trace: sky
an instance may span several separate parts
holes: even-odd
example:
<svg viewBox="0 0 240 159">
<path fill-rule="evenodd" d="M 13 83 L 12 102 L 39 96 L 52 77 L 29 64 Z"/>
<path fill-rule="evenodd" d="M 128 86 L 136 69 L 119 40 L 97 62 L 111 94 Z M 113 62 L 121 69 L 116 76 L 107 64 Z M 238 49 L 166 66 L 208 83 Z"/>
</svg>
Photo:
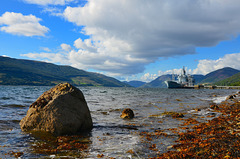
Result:
<svg viewBox="0 0 240 159">
<path fill-rule="evenodd" d="M 205 74 L 224 67 L 231 67 L 240 70 L 240 0 L 168 0 L 135 0 L 0 0 L 0 56 L 6 56 L 14 58 L 35 60 L 49 62 L 61 65 L 69 65 L 83 70 L 100 73 L 122 80 L 139 80 L 148 82 L 153 80 L 159 76 L 165 74 L 178 73 L 184 65 L 188 73 L 193 74 Z"/>
</svg>

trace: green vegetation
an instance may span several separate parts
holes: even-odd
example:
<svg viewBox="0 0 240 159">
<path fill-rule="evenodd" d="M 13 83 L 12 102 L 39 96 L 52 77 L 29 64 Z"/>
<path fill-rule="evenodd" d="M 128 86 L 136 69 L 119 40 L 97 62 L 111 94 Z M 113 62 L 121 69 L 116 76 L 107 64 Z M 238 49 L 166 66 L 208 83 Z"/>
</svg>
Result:
<svg viewBox="0 0 240 159">
<path fill-rule="evenodd" d="M 204 76 L 206 77 L 199 83 L 213 83 L 223 80 L 232 76 L 236 74 L 237 73 L 239 73 L 239 70 L 234 69 L 229 67 L 225 67 L 225 68 L 220 69 L 212 72 Z"/>
<path fill-rule="evenodd" d="M 16 59 L 5 57 L 0 56 L 0 85 L 55 85 L 61 82 L 68 82 L 74 85 L 79 86 L 95 86 L 118 87 L 125 87 L 129 85 L 119 81 L 115 79 L 101 74 L 89 72 L 77 69 L 70 66 L 61 66 L 49 63 L 42 62 L 29 60 Z"/>
<path fill-rule="evenodd" d="M 240 73 L 238 73 L 228 78 L 215 83 L 213 84 L 220 86 L 240 86 Z"/>
</svg>

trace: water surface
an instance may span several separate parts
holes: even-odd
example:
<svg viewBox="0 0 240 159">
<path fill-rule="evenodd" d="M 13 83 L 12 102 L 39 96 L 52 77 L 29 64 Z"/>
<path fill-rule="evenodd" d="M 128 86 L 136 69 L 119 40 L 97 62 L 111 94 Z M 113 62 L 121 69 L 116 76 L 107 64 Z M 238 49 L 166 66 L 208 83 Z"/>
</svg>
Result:
<svg viewBox="0 0 240 159">
<path fill-rule="evenodd" d="M 106 88 L 84 87 L 80 87 L 85 97 L 92 115 L 94 126 L 93 130 L 89 133 L 83 136 L 84 140 L 89 147 L 81 152 L 84 158 L 95 158 L 101 153 L 104 157 L 127 158 L 144 158 L 157 156 L 149 147 L 148 143 L 145 143 L 140 132 L 153 132 L 157 130 L 162 130 L 172 128 L 177 128 L 181 122 L 168 116 L 162 116 L 161 113 L 168 111 L 180 112 L 187 113 L 196 108 L 204 108 L 208 107 L 210 102 L 223 100 L 228 95 L 237 92 L 236 90 L 212 90 L 206 89 L 194 90 L 184 89 L 130 88 Z M 25 116 L 29 106 L 44 92 L 52 87 L 34 86 L 0 86 L 0 158 L 10 158 L 10 152 L 23 152 L 22 158 L 40 158 L 49 157 L 53 158 L 58 156 L 58 154 L 49 154 L 37 153 L 33 146 L 42 140 L 33 136 L 33 135 L 22 132 L 19 125 L 20 120 Z M 166 151 L 168 146 L 172 145 L 176 139 L 173 133 L 171 137 L 161 137 L 152 142 L 157 144 L 157 149 L 161 152 Z M 121 111 L 126 108 L 131 108 L 135 114 L 135 118 L 131 120 L 124 120 L 120 118 Z M 201 115 L 207 115 L 207 110 L 206 113 Z M 129 153 L 131 149 L 133 153 Z"/>
</svg>

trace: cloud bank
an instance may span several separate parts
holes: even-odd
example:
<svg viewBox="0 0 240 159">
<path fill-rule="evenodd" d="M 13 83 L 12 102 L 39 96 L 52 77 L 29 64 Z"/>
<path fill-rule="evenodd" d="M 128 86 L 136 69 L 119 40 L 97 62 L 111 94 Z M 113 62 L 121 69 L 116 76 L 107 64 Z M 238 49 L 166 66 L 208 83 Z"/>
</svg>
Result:
<svg viewBox="0 0 240 159">
<path fill-rule="evenodd" d="M 216 60 L 211 60 L 203 59 L 205 60 L 200 60 L 198 65 L 196 69 L 194 69 L 192 73 L 197 74 L 204 74 L 204 75 L 213 71 L 219 69 L 226 67 L 231 67 L 240 70 L 240 53 L 235 53 L 233 54 L 227 54 L 223 57 Z"/>
<path fill-rule="evenodd" d="M 46 27 L 41 25 L 39 22 L 41 19 L 36 17 L 33 15 L 26 15 L 28 16 L 23 15 L 20 13 L 9 12 L 5 12 L 0 18 L 0 30 L 11 34 L 17 35 L 30 36 L 28 37 L 35 36 L 45 36 L 45 34 L 50 30 Z"/>
<path fill-rule="evenodd" d="M 107 0 L 89 0 L 84 6 L 74 7 L 66 7 L 62 15 L 67 21 L 71 22 L 80 27 L 83 27 L 82 33 L 89 36 L 89 39 L 76 39 L 71 48 L 66 53 L 57 53 L 66 60 L 73 66 L 82 69 L 94 69 L 116 75 L 131 75 L 143 72 L 145 68 L 144 66 L 159 60 L 159 58 L 164 58 L 189 54 L 195 54 L 195 47 L 209 47 L 217 45 L 220 41 L 228 40 L 239 35 L 240 29 L 240 0 L 231 0 L 227 1 L 221 0 L 169 0 L 165 1 L 143 0 L 123 0 L 119 1 Z M 199 61 L 199 69 L 194 72 L 205 73 L 200 68 L 208 62 Z"/>
</svg>

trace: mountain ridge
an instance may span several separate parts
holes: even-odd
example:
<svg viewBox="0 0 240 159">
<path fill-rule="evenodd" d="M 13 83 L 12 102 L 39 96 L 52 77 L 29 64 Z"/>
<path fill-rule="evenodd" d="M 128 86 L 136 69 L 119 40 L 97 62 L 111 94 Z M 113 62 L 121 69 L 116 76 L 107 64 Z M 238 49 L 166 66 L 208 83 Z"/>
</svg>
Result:
<svg viewBox="0 0 240 159">
<path fill-rule="evenodd" d="M 106 76 L 102 74 L 91 72 L 84 71 L 70 66 L 62 65 L 58 65 L 50 63 L 38 61 L 21 59 L 17 59 L 3 56 L 0 56 L 0 85 L 55 85 L 62 82 L 68 82 L 77 86 L 93 86 L 116 87 L 128 87 L 153 88 L 166 88 L 165 80 L 171 80 L 172 76 L 169 74 L 160 76 L 154 80 L 150 82 L 146 83 L 141 81 L 127 81 L 122 82 L 114 78 Z M 204 76 L 205 75 L 193 75 L 196 84 L 204 84 L 229 85 L 240 85 L 240 71 L 236 69 L 229 67 L 226 67 L 213 71 Z"/>
<path fill-rule="evenodd" d="M 18 59 L 7 57 L 0 56 L 0 84 L 3 85 L 55 85 L 62 82 L 68 82 L 77 86 L 94 86 L 117 87 L 130 87 L 128 84 L 121 82 L 114 78 L 110 77 L 97 73 L 84 71 L 70 66 L 58 65 L 50 63 L 37 61 L 32 60 Z"/>
<path fill-rule="evenodd" d="M 195 84 L 203 84 L 207 83 L 210 84 L 214 84 L 219 81 L 223 80 L 227 78 L 229 78 L 240 72 L 239 70 L 231 68 L 232 67 L 225 67 L 211 72 L 205 75 L 192 75 L 195 80 Z M 167 88 L 166 83 L 165 85 L 164 81 L 169 80 L 171 80 L 172 76 L 173 75 L 168 74 L 166 75 L 162 75 L 157 78 L 154 80 L 141 86 L 141 88 Z M 240 75 L 239 73 L 239 77 L 240 79 Z"/>
<path fill-rule="evenodd" d="M 232 67 L 226 67 L 219 69 L 211 72 L 205 75 L 205 78 L 200 82 L 203 83 L 211 83 L 211 84 L 225 79 L 230 77 L 239 72 L 240 72 L 239 70 L 231 68 Z"/>
</svg>

